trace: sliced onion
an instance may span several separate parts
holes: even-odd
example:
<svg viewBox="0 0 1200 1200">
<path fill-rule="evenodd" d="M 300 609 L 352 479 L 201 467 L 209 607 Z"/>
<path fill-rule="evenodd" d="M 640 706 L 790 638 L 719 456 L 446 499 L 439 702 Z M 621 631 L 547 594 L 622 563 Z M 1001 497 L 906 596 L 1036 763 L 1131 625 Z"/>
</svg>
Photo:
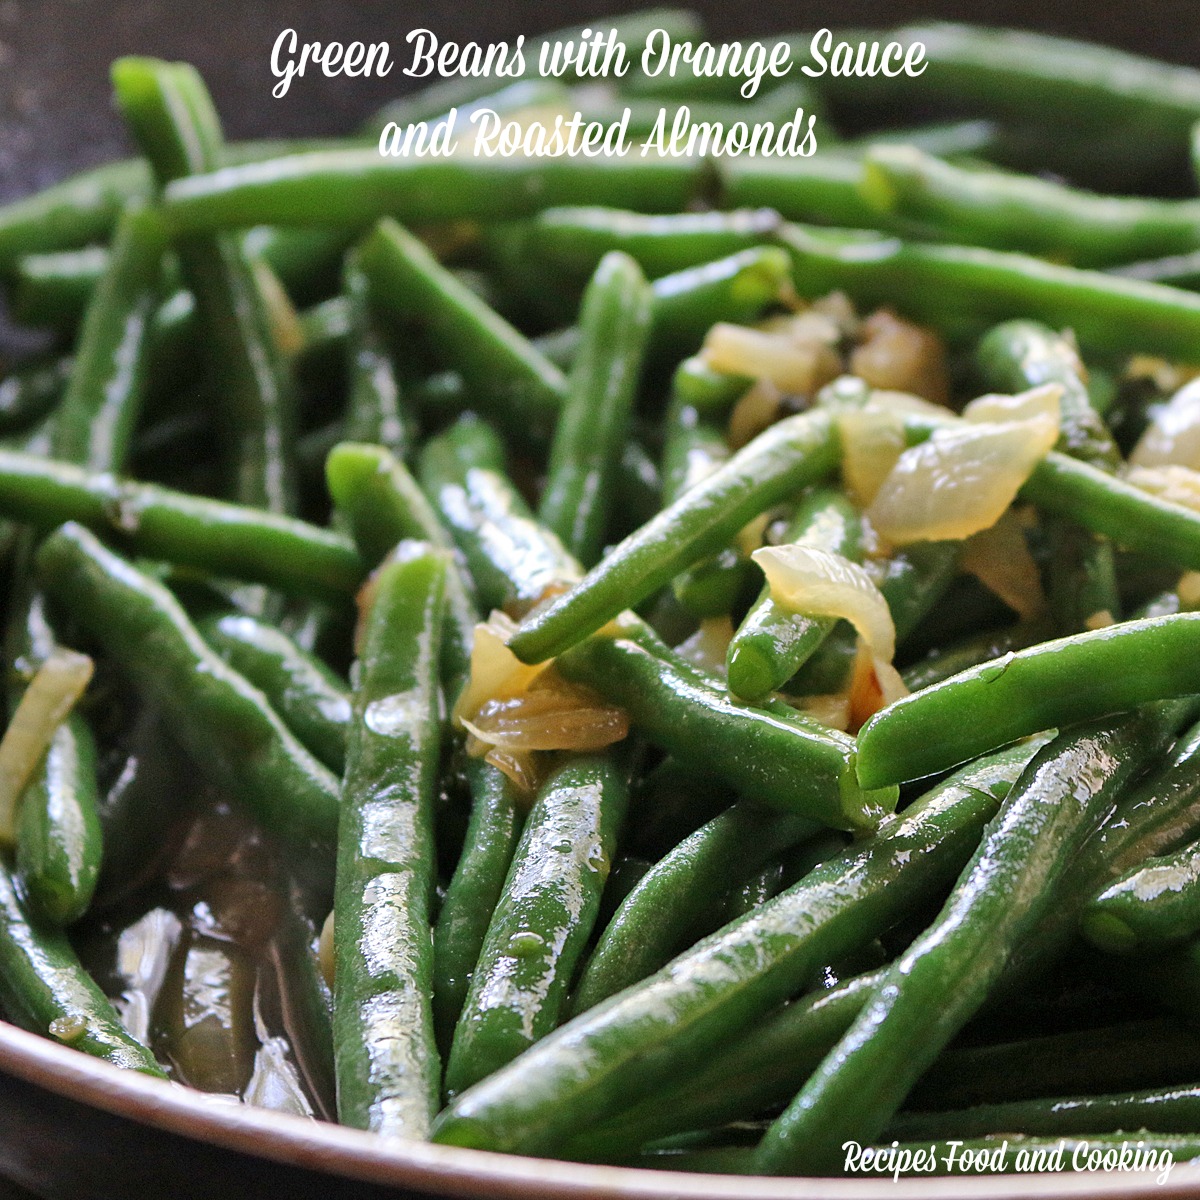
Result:
<svg viewBox="0 0 1200 1200">
<path fill-rule="evenodd" d="M 1092 631 L 1097 629 L 1106 628 L 1117 623 L 1116 617 L 1109 609 L 1103 609 L 1093 613 L 1084 620 L 1085 629 Z"/>
<path fill-rule="evenodd" d="M 772 599 L 786 609 L 814 616 L 843 617 L 853 625 L 875 656 L 890 663 L 895 651 L 895 628 L 886 600 L 865 569 L 837 554 L 800 544 L 764 548 L 751 555 L 765 572 Z"/>
<path fill-rule="evenodd" d="M 520 792 L 530 797 L 537 791 L 541 781 L 541 773 L 536 756 L 532 753 L 511 751 L 497 747 L 488 750 L 484 756 L 486 762 L 499 770 L 511 780 Z"/>
<path fill-rule="evenodd" d="M 1047 383 L 1014 395 L 988 394 L 974 399 L 964 407 L 962 415 L 964 420 L 974 423 L 1003 423 L 1041 418 L 1053 420 L 1057 426 L 1060 421 L 1063 387 L 1057 383 Z"/>
<path fill-rule="evenodd" d="M 1015 512 L 1009 508 L 995 524 L 969 537 L 964 543 L 960 560 L 961 569 L 977 578 L 1023 619 L 1033 619 L 1045 612 L 1046 600 L 1039 572 Z"/>
<path fill-rule="evenodd" d="M 849 729 L 851 718 L 851 706 L 849 694 L 826 694 L 801 697 L 795 701 L 796 707 L 802 712 L 826 727 L 845 732 Z"/>
<path fill-rule="evenodd" d="M 1154 467 L 1133 466 L 1124 474 L 1127 482 L 1162 499 L 1200 512 L 1200 472 L 1185 466 L 1170 464 Z"/>
<path fill-rule="evenodd" d="M 867 517 L 882 537 L 896 545 L 925 540 L 962 539 L 990 526 L 1000 518 L 1038 463 L 1055 444 L 1059 430 L 1056 400 L 1054 416 L 1044 414 L 1004 423 L 963 421 L 937 430 L 927 441 L 904 451 L 867 510 Z"/>
<path fill-rule="evenodd" d="M 86 655 L 59 646 L 42 663 L 27 687 L 0 742 L 0 844 L 11 845 L 15 837 L 15 825 L 18 800 L 49 746 L 56 731 L 87 687 L 93 672 L 93 661 Z"/>
<path fill-rule="evenodd" d="M 676 647 L 676 652 L 686 660 L 713 674 L 724 678 L 728 648 L 734 632 L 731 620 L 728 616 L 702 620 L 697 631 Z"/>
<path fill-rule="evenodd" d="M 326 985 L 332 990 L 335 982 L 335 955 L 334 934 L 335 922 L 333 909 L 327 916 L 322 926 L 318 943 L 318 965 Z"/>
<path fill-rule="evenodd" d="M 531 689 L 522 696 L 504 700 L 489 700 L 470 717 L 461 722 L 476 740 L 487 745 L 517 751 L 597 750 L 623 739 L 628 733 L 628 717 L 622 709 L 603 704 L 592 693 L 555 680 L 555 686 Z"/>
<path fill-rule="evenodd" d="M 842 365 L 838 353 L 825 341 L 793 339 L 787 329 L 762 330 L 721 322 L 709 328 L 701 353 L 703 360 L 715 371 L 769 381 L 784 391 L 810 396 L 840 373 Z"/>
<path fill-rule="evenodd" d="M 1154 411 L 1151 422 L 1132 451 L 1129 462 L 1134 466 L 1149 467 L 1172 465 L 1200 470 L 1200 379 L 1196 379 L 1176 392 L 1172 398 Z"/>
<path fill-rule="evenodd" d="M 949 382 L 945 348 L 938 336 L 929 330 L 904 320 L 885 308 L 868 316 L 861 329 L 862 343 L 850 353 L 849 371 L 874 387 L 893 389 L 913 393 L 933 402 L 944 405 L 949 397 Z"/>
<path fill-rule="evenodd" d="M 1190 611 L 1200 607 L 1200 572 L 1194 571 L 1187 571 L 1181 575 L 1175 589 L 1182 609 Z"/>
<path fill-rule="evenodd" d="M 775 384 L 766 380 L 759 380 L 744 393 L 734 405 L 730 413 L 726 433 L 726 440 L 733 451 L 747 444 L 781 417 L 783 394 Z M 710 457 L 708 469 L 702 473 L 707 475 L 713 468 Z"/>
<path fill-rule="evenodd" d="M 504 613 L 497 610 L 492 612 L 487 621 L 476 626 L 472 649 L 469 679 L 454 707 L 452 716 L 455 723 L 461 726 L 463 717 L 477 711 L 485 702 L 495 699 L 506 699 L 521 695 L 550 663 L 546 662 L 532 665 L 523 664 L 509 649 L 507 643 L 517 627 L 515 622 Z"/>
<path fill-rule="evenodd" d="M 902 417 L 898 413 L 869 407 L 839 414 L 837 419 L 842 445 L 842 470 L 844 483 L 859 506 L 868 506 L 896 464 L 905 447 L 905 437 Z"/>
<path fill-rule="evenodd" d="M 869 646 L 860 638 L 847 696 L 849 716 L 847 730 L 855 734 L 877 712 L 887 705 L 909 693 L 893 664 L 872 653 Z"/>
</svg>

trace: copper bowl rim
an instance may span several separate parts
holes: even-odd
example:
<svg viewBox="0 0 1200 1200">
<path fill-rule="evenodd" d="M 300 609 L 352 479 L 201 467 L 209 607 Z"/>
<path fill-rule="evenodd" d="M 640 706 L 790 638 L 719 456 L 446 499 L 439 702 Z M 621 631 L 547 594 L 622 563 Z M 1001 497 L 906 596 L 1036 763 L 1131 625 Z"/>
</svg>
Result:
<svg viewBox="0 0 1200 1200">
<path fill-rule="evenodd" d="M 988 1197 L 1048 1198 L 1079 1197 L 1155 1197 L 1200 1194 L 1200 1166 L 1178 1166 L 1163 1186 L 1150 1176 L 1074 1174 L 913 1179 L 795 1179 L 710 1175 L 579 1164 L 434 1145 L 390 1143 L 360 1131 L 218 1101 L 192 1089 L 127 1072 L 0 1021 L 0 1072 L 64 1097 L 168 1133 L 285 1164 L 382 1186 L 419 1188 L 433 1194 L 505 1200 L 657 1200 L 871 1200 L 983 1200 Z"/>
</svg>

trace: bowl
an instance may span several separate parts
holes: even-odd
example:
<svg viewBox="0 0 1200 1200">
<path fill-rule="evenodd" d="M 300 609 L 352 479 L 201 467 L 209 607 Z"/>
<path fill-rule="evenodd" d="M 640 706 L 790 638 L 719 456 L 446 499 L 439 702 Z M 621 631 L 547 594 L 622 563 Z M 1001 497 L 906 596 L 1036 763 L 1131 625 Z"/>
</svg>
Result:
<svg viewBox="0 0 1200 1200">
<path fill-rule="evenodd" d="M 5 1184 L 55 1198 L 158 1196 L 221 1200 L 268 1196 L 321 1200 L 459 1196 L 506 1200 L 773 1200 L 787 1196 L 824 1200 L 902 1200 L 962 1197 L 1154 1197 L 1200 1195 L 1200 1167 L 1178 1167 L 1164 1186 L 1143 1177 L 1069 1175 L 926 1179 L 779 1179 L 700 1175 L 574 1164 L 429 1145 L 394 1144 L 357 1131 L 239 1106 L 175 1085 L 127 1073 L 0 1021 L 0 1198 L 8 1195 Z M 25 193 L 83 167 L 129 152 L 110 100 L 106 65 L 121 53 L 150 53 L 193 61 L 204 71 L 232 137 L 341 133 L 401 89 L 402 80 L 305 79 L 282 101 L 270 98 L 269 50 L 280 29 L 295 26 L 305 40 L 399 39 L 410 27 L 429 26 L 445 38 L 483 41 L 551 28 L 639 5 L 553 0 L 527 21 L 508 5 L 457 6 L 438 0 L 403 8 L 377 0 L 342 6 L 287 0 L 250 4 L 216 0 L 197 6 L 118 0 L 84 5 L 75 0 L 0 0 L 0 199 Z M 1200 28 L 1189 0 L 1162 0 L 1154 4 L 1062 0 L 1050 10 L 1042 0 L 1001 0 L 988 6 L 987 21 L 1088 37 L 1180 62 L 1200 64 Z M 926 17 L 981 19 L 976 0 L 846 0 L 833 11 L 808 0 L 735 8 L 710 0 L 698 0 L 713 32 L 722 35 L 826 24 L 889 24 Z"/>
</svg>

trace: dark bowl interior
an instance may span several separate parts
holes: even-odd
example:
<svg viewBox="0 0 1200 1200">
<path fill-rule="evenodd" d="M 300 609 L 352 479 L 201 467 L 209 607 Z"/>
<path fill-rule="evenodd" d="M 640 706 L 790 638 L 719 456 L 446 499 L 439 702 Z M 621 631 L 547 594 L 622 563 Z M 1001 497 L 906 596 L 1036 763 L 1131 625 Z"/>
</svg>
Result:
<svg viewBox="0 0 1200 1200">
<path fill-rule="evenodd" d="M 743 1181 L 564 1166 L 433 1148 L 397 1151 L 359 1135 L 225 1106 L 120 1073 L 0 1023 L 0 1197 L 7 1179 L 52 1196 L 299 1197 L 464 1195 L 498 1197 L 723 1196 L 751 1199 L 785 1195 L 901 1198 L 936 1195 L 1081 1195 L 1083 1180 L 986 1179 L 892 1186 L 890 1181 Z M 444 39 L 485 41 L 537 32 L 638 5 L 559 0 L 537 6 L 369 1 L 342 5 L 295 0 L 209 0 L 202 4 L 152 3 L 145 0 L 0 0 L 0 198 L 22 194 L 82 167 L 129 152 L 110 101 L 107 66 L 118 54 L 147 53 L 189 60 L 204 71 L 232 138 L 345 132 L 409 83 L 396 72 L 386 80 L 304 78 L 280 101 L 271 97 L 270 48 L 281 28 L 295 27 L 303 40 L 401 40 L 409 29 L 426 25 Z M 992 0 L 983 12 L 978 0 L 844 0 L 835 6 L 810 0 L 743 6 L 695 0 L 717 35 L 837 25 L 882 25 L 929 17 L 982 20 L 1096 39 L 1182 63 L 1200 65 L 1200 31 L 1194 0 L 1058 0 Z M 1138 1195 L 1199 1194 L 1196 1178 L 1177 1173 L 1166 1189 L 1138 1188 Z M 1120 1178 L 1086 1181 L 1087 1194 L 1134 1194 Z"/>
</svg>

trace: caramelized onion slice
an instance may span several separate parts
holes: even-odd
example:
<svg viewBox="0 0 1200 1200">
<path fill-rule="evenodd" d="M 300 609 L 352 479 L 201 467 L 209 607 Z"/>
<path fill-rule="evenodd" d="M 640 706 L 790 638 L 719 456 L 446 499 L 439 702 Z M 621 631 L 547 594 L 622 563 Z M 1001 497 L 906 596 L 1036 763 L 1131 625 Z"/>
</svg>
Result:
<svg viewBox="0 0 1200 1200">
<path fill-rule="evenodd" d="M 565 750 L 582 751 L 597 750 L 621 740 L 628 734 L 628 717 L 622 709 L 602 703 L 589 691 L 556 681 L 554 686 L 532 689 L 518 698 L 486 701 L 463 725 L 479 743 L 516 752 Z"/>
<path fill-rule="evenodd" d="M 456 725 L 463 725 L 463 718 L 475 712 L 488 701 L 507 699 L 521 695 L 548 666 L 548 662 L 532 665 L 523 664 L 509 649 L 507 643 L 517 627 L 515 622 L 503 612 L 497 610 L 492 612 L 487 621 L 476 625 L 472 648 L 469 678 L 453 709 L 452 717 Z"/>
<path fill-rule="evenodd" d="M 1027 542 L 1019 519 L 1013 509 L 1008 509 L 994 525 L 973 535 L 965 541 L 960 560 L 961 569 L 977 578 L 1023 619 L 1033 619 L 1045 612 L 1046 600 L 1039 572 Z"/>
</svg>

